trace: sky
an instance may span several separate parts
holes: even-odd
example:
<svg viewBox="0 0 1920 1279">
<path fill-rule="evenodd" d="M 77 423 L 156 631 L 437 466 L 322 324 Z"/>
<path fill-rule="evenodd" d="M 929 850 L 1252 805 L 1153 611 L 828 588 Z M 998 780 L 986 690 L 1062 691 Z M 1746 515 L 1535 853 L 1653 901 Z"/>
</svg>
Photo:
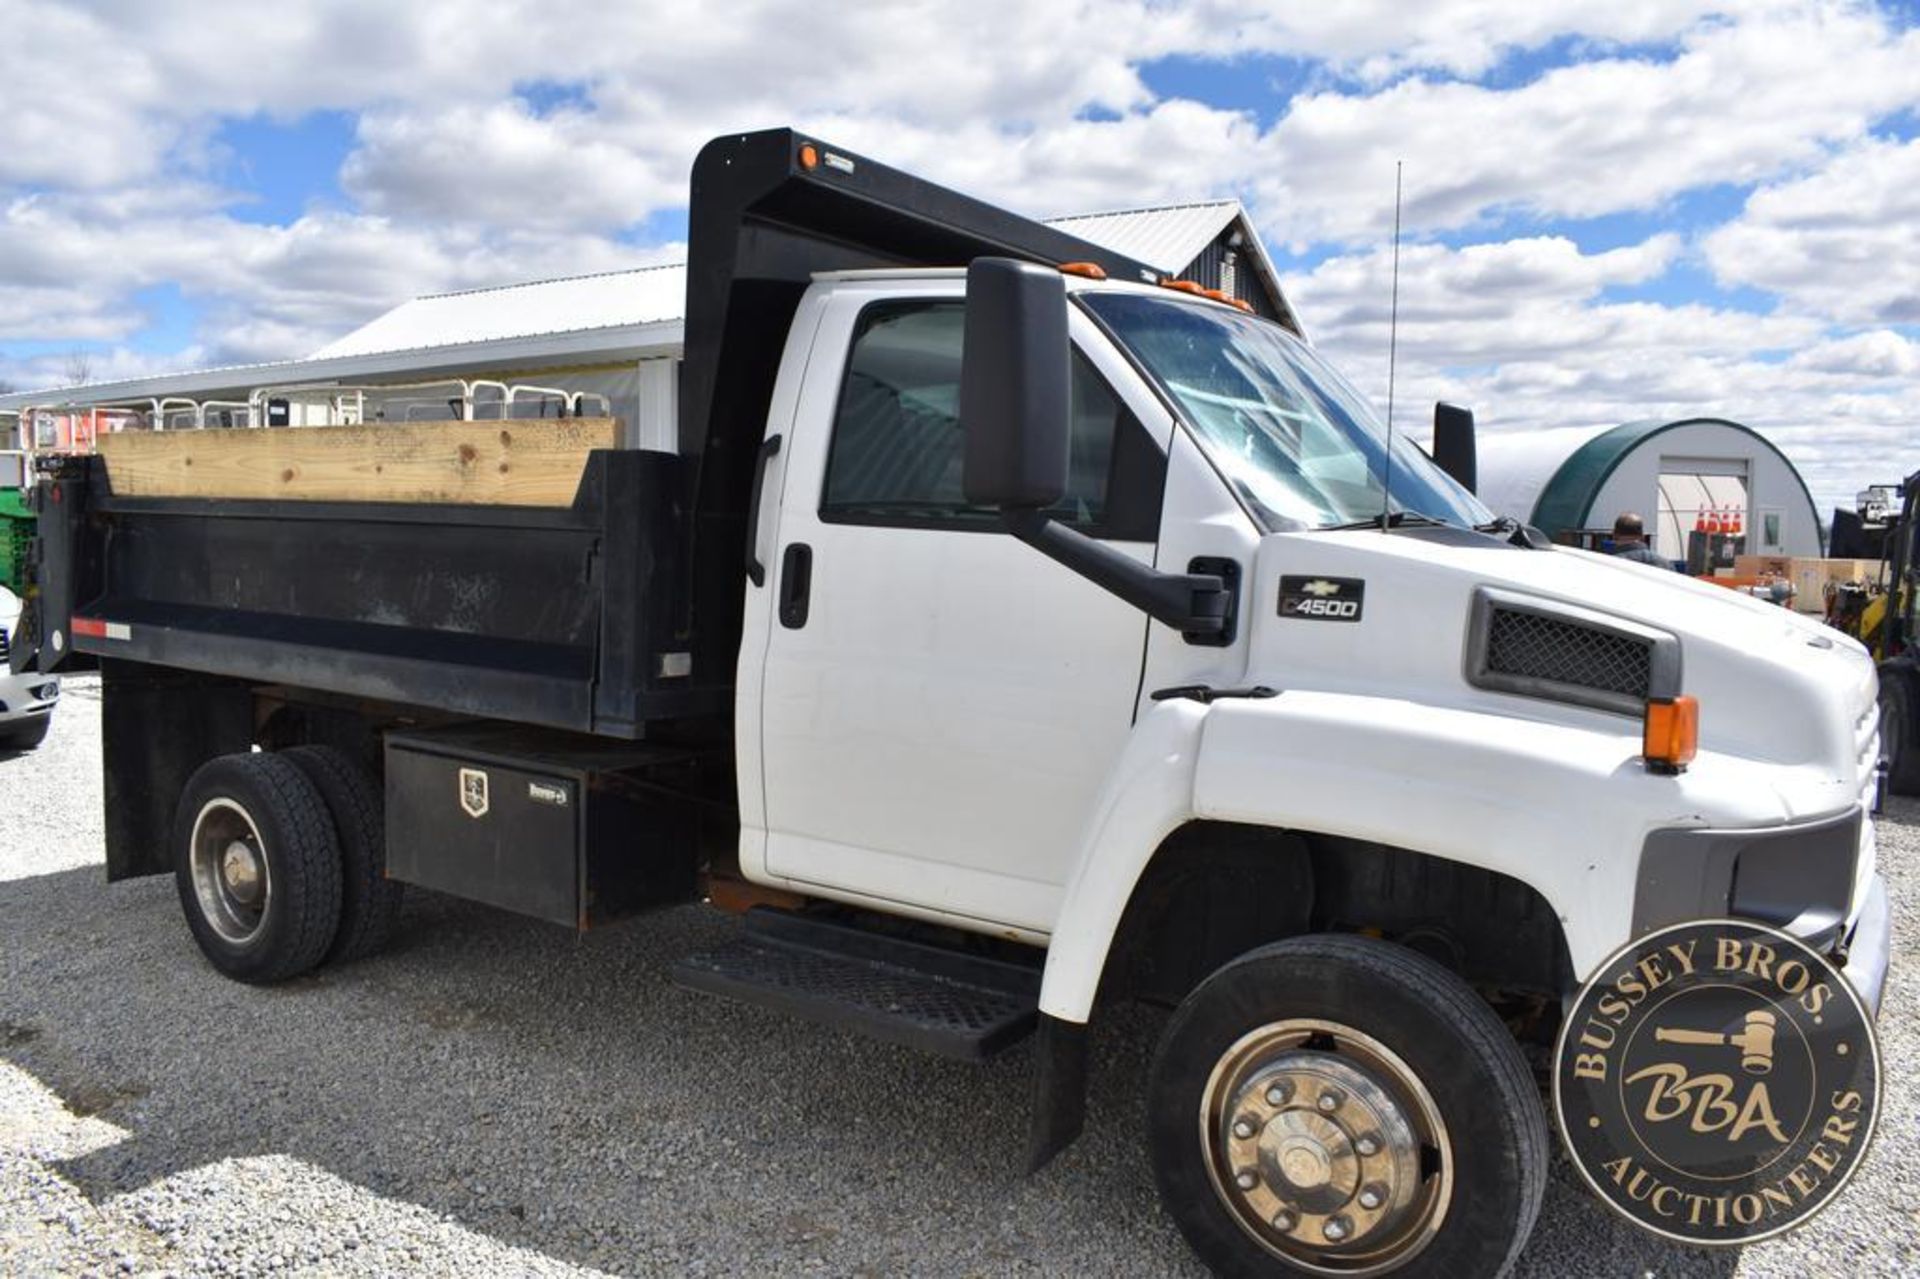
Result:
<svg viewBox="0 0 1920 1279">
<path fill-rule="evenodd" d="M 0 0 L 0 380 L 19 389 L 305 355 L 410 296 L 682 259 L 687 169 L 700 143 L 720 133 L 787 124 L 1037 217 L 1237 196 L 1262 231 L 1310 337 L 1368 393 L 1386 398 L 1394 163 L 1405 163 L 1395 411 L 1422 419 L 1434 399 L 1471 404 L 1489 433 L 1689 415 L 1725 416 L 1760 428 L 1800 466 L 1823 509 L 1920 467 L 1920 0 L 1469 0 L 1222 3 L 1217 0 L 982 0 L 834 5 L 812 0 L 274 0 Z"/>
</svg>

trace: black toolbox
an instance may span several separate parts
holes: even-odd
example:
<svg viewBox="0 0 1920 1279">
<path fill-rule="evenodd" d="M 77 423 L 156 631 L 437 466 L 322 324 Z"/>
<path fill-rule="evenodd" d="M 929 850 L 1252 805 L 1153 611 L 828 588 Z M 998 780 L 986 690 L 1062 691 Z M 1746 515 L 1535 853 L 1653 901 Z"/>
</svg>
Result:
<svg viewBox="0 0 1920 1279">
<path fill-rule="evenodd" d="M 703 800 L 702 756 L 689 748 L 603 741 L 512 724 L 486 723 L 389 733 L 385 739 L 386 867 L 390 878 L 583 930 L 605 924 L 644 909 L 691 900 L 697 894 Z"/>
</svg>

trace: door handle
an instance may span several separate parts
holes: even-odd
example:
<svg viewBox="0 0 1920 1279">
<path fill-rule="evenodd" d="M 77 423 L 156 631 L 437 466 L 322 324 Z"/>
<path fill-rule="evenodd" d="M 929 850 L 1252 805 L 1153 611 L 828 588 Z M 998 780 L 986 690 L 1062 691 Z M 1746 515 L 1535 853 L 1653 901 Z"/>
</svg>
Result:
<svg viewBox="0 0 1920 1279">
<path fill-rule="evenodd" d="M 764 585 L 765 569 L 758 556 L 758 543 L 762 497 L 766 471 L 771 460 L 781 451 L 782 436 L 774 435 L 764 440 L 758 450 L 747 518 L 746 573 L 755 587 Z"/>
<path fill-rule="evenodd" d="M 808 544 L 795 542 L 787 547 L 783 559 L 778 604 L 778 618 L 785 628 L 796 629 L 805 626 L 809 613 L 812 552 Z"/>
</svg>

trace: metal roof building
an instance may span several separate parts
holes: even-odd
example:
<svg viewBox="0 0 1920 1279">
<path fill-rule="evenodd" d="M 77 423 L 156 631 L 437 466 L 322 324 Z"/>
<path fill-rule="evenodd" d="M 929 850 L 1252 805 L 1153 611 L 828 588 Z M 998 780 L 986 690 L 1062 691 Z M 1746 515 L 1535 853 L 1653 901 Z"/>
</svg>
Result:
<svg viewBox="0 0 1920 1279">
<path fill-rule="evenodd" d="M 1050 225 L 1143 262 L 1173 276 L 1190 279 L 1208 288 L 1219 288 L 1251 305 L 1258 314 L 1287 323 L 1298 332 L 1303 331 L 1282 289 L 1278 275 L 1263 244 L 1238 201 L 1228 200 L 1063 217 L 1048 221 Z"/>
<path fill-rule="evenodd" d="M 272 424 L 449 417 L 461 403 L 476 418 L 553 414 L 573 396 L 588 396 L 626 424 L 625 446 L 673 450 L 678 358 L 683 336 L 685 269 L 676 264 L 419 297 L 401 304 L 300 360 L 185 372 L 0 397 L 0 413 L 24 411 L 20 426 L 23 447 L 63 448 L 103 427 L 96 415 L 80 423 L 76 413 L 87 406 L 110 405 L 142 425 L 173 426 L 246 419 L 248 400 L 273 404 Z M 1293 319 L 1270 259 L 1238 202 L 1226 201 L 1059 218 L 1052 224 L 1170 273 L 1227 291 L 1273 319 Z"/>
<path fill-rule="evenodd" d="M 1677 561 L 1687 555 L 1687 536 L 1704 512 L 1739 517 L 1749 551 L 1758 554 L 1817 556 L 1823 552 L 1818 512 L 1806 484 L 1790 461 L 1770 442 L 1749 426 L 1721 418 L 1691 418 L 1670 421 L 1643 420 L 1610 427 L 1571 427 L 1524 433 L 1482 435 L 1478 449 L 1478 496 L 1496 512 L 1537 526 L 1558 541 L 1583 544 L 1596 540 L 1624 511 L 1642 515 L 1652 547 L 1663 556 Z"/>
</svg>

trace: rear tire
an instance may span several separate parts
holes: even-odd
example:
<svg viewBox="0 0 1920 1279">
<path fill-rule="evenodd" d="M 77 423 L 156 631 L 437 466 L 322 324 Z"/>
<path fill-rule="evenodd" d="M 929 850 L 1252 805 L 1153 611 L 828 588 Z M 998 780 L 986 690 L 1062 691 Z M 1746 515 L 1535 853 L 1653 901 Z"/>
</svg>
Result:
<svg viewBox="0 0 1920 1279">
<path fill-rule="evenodd" d="M 1511 1267 L 1537 1218 L 1547 1179 L 1548 1139 L 1545 1109 L 1531 1071 L 1504 1025 L 1469 986 L 1433 961 L 1398 946 L 1354 935 L 1296 937 L 1252 951 L 1215 972 L 1177 1009 L 1162 1038 L 1149 1085 L 1150 1137 L 1161 1199 L 1198 1256 L 1220 1275 L 1501 1275 Z"/>
<path fill-rule="evenodd" d="M 342 873 L 340 917 L 335 939 L 324 960 L 327 964 L 344 963 L 374 953 L 385 945 L 395 928 L 403 900 L 404 885 L 384 877 L 384 812 L 382 792 L 367 770 L 341 750 L 327 746 L 299 746 L 282 751 L 279 755 L 295 764 L 318 791 L 330 815 L 338 837 Z"/>
<path fill-rule="evenodd" d="M 50 731 L 51 713 L 34 719 L 0 728 L 0 750 L 17 751 L 31 751 L 41 745 Z"/>
<path fill-rule="evenodd" d="M 223 974 L 248 983 L 268 984 L 303 973 L 318 964 L 332 943 L 339 917 L 342 872 L 334 826 L 317 790 L 295 764 L 268 753 L 219 756 L 200 767 L 189 781 L 178 804 L 173 831 L 177 890 L 191 931 L 207 959 Z"/>
</svg>

